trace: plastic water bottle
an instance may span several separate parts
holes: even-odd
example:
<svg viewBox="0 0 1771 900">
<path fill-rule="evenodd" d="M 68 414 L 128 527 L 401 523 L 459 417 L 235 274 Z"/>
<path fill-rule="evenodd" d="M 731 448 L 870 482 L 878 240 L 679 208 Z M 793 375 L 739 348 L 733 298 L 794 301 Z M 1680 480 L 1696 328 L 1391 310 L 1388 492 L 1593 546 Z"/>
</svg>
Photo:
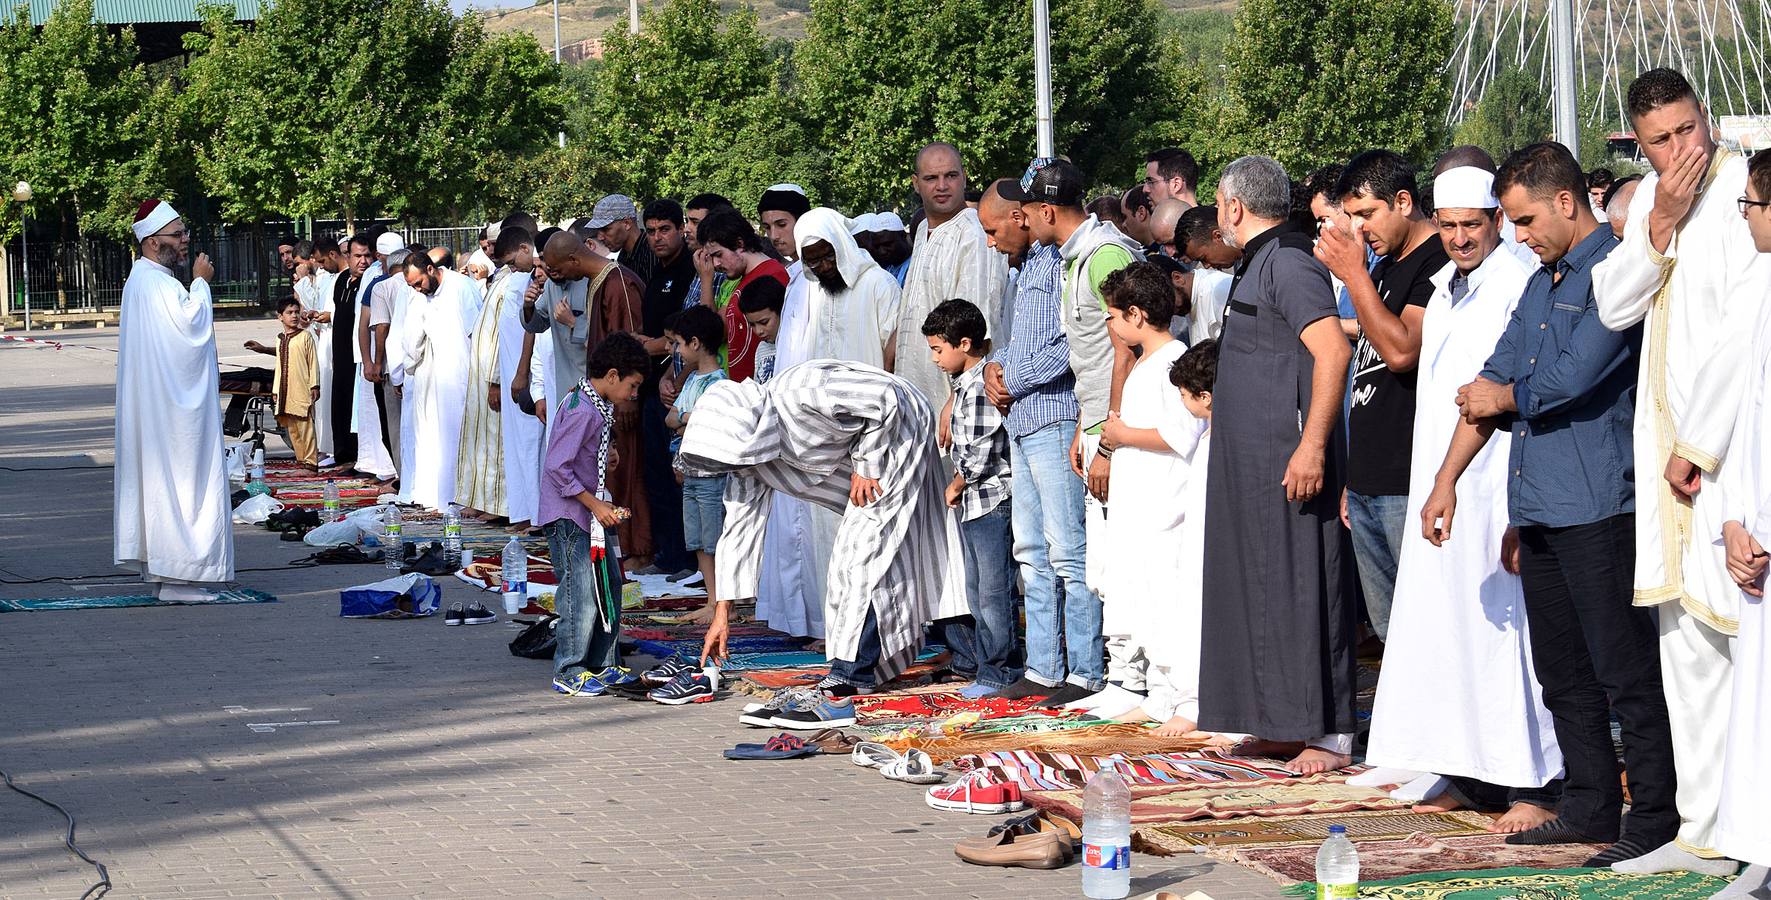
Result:
<svg viewBox="0 0 1771 900">
<path fill-rule="evenodd" d="M 460 567 L 462 563 L 463 542 L 462 535 L 462 523 L 459 504 L 449 503 L 446 508 L 444 518 L 444 538 L 443 543 L 445 559 L 451 566 Z"/>
<path fill-rule="evenodd" d="M 527 555 L 516 537 L 512 536 L 502 550 L 501 588 L 505 612 L 511 615 L 517 614 L 527 602 Z"/>
<path fill-rule="evenodd" d="M 323 521 L 327 523 L 338 522 L 341 518 L 339 489 L 334 479 L 327 479 L 323 489 Z"/>
<path fill-rule="evenodd" d="M 384 506 L 383 517 L 384 534 L 383 543 L 385 549 L 384 558 L 386 567 L 397 574 L 401 570 L 404 559 L 403 525 L 401 512 L 396 504 L 390 503 Z"/>
<path fill-rule="evenodd" d="M 1334 825 L 1329 827 L 1329 838 L 1320 846 L 1316 859 L 1316 897 L 1320 900 L 1349 900 L 1358 896 L 1359 864 L 1356 848 L 1346 835 L 1345 825 Z"/>
<path fill-rule="evenodd" d="M 1093 900 L 1117 900 L 1130 894 L 1130 791 L 1124 780 L 1114 771 L 1098 771 L 1088 780 L 1084 793 L 1084 822 L 1082 828 L 1082 886 L 1084 895 Z"/>
<path fill-rule="evenodd" d="M 262 446 L 255 449 L 250 466 L 248 491 L 254 495 L 262 495 L 268 493 L 269 489 L 265 482 L 264 450 Z"/>
</svg>

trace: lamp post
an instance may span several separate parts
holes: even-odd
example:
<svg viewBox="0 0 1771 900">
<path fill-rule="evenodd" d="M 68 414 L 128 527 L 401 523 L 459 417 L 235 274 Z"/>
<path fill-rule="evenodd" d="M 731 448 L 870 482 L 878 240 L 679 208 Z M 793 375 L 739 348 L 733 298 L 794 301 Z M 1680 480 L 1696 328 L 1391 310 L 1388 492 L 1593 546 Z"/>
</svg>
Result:
<svg viewBox="0 0 1771 900">
<path fill-rule="evenodd" d="M 554 53 L 556 68 L 560 66 L 562 57 L 558 0 L 553 0 L 552 6 L 553 26 L 555 42 Z M 565 135 L 563 129 L 558 132 L 558 146 L 563 149 L 565 145 Z"/>
<path fill-rule="evenodd" d="M 29 202 L 33 195 L 30 185 L 25 181 L 19 180 L 12 191 L 13 199 L 20 204 L 21 226 L 21 261 L 23 276 L 24 327 L 27 332 L 31 329 L 31 309 L 29 293 L 28 242 L 28 224 L 22 204 Z"/>
</svg>

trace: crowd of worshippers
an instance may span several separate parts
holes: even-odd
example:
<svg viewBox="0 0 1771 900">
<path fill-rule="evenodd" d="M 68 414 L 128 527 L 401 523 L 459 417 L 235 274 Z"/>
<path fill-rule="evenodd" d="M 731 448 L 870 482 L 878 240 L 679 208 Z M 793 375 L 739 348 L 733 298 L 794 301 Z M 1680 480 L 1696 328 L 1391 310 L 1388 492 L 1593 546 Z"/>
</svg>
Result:
<svg viewBox="0 0 1771 900">
<path fill-rule="evenodd" d="M 706 193 L 684 203 L 605 196 L 587 219 L 548 229 L 520 212 L 490 226 L 468 261 L 373 231 L 289 247 L 302 311 L 285 310 L 285 332 L 311 334 L 318 359 L 292 395 L 313 406 L 304 460 L 390 483 L 406 501 L 546 531 L 562 582 L 554 690 L 585 697 L 620 679 L 618 573 L 703 575 L 709 594 L 704 662 L 724 658 L 733 601 L 750 601 L 770 628 L 819 640 L 832 665 L 813 715 L 841 722 L 845 705 L 902 673 L 926 643 L 942 643 L 965 696 L 1027 699 L 1180 734 L 1219 733 L 1304 775 L 1349 767 L 1355 754 L 1357 653 L 1381 648 L 1383 662 L 1364 757 L 1378 783 L 1406 783 L 1427 810 L 1488 810 L 1516 844 L 1601 842 L 1591 866 L 1723 874 L 1756 863 L 1729 891 L 1764 887 L 1771 854 L 1771 703 L 1762 590 L 1771 536 L 1771 393 L 1771 157 L 1719 148 L 1709 114 L 1683 76 L 1660 68 L 1635 79 L 1626 106 L 1650 172 L 1621 204 L 1558 143 L 1533 144 L 1496 163 L 1478 147 L 1450 148 L 1427 173 L 1381 148 L 1293 180 L 1274 159 L 1245 155 L 1221 169 L 1212 206 L 1197 205 L 1197 165 L 1179 148 L 1151 153 L 1142 185 L 1090 202 L 1088 173 L 1049 157 L 973 193 L 957 147 L 933 142 L 905 163 L 922 206 L 912 219 L 814 208 L 796 185 L 771 186 L 753 211 Z M 159 462 L 125 462 L 146 411 L 119 404 L 119 557 L 164 580 L 216 581 L 200 536 L 152 558 L 123 507 L 156 496 Z M 167 270 L 189 245 L 179 223 L 144 208 L 142 254 L 124 306 L 123 396 L 152 331 L 142 296 L 188 297 Z"/>
</svg>

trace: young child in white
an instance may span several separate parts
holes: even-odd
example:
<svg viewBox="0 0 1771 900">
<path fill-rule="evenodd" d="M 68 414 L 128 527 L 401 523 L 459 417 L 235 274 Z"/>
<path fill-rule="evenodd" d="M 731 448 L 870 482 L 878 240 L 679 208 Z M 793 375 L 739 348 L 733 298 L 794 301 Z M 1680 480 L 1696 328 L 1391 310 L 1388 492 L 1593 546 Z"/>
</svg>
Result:
<svg viewBox="0 0 1771 900">
<path fill-rule="evenodd" d="M 1189 490 L 1197 479 L 1195 457 L 1204 423 L 1194 416 L 1170 381 L 1170 370 L 1187 348 L 1168 331 L 1175 304 L 1168 275 L 1151 263 L 1136 263 L 1109 276 L 1102 287 L 1113 335 L 1142 354 L 1126 379 L 1119 413 L 1110 415 L 1103 430 L 1103 443 L 1113 448 L 1105 547 L 1090 546 L 1088 552 L 1106 554 L 1103 632 L 1127 636 L 1139 652 L 1130 658 L 1143 666 L 1148 693 L 1135 708 L 1097 709 L 1095 714 L 1127 721 L 1160 721 L 1168 733 L 1192 732 L 1197 714 L 1199 614 L 1196 598 L 1190 613 L 1178 609 L 1177 586 L 1199 573 L 1198 549 L 1184 546 L 1183 533 Z"/>
</svg>

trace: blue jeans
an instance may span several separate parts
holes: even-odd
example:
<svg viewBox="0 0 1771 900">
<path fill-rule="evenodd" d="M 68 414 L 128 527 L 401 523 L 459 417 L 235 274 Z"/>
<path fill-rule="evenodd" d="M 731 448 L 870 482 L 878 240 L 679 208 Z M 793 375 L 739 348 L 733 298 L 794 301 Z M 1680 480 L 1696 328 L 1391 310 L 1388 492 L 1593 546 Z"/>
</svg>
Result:
<svg viewBox="0 0 1771 900">
<path fill-rule="evenodd" d="M 1347 509 L 1355 560 L 1371 624 L 1380 640 L 1387 639 L 1387 630 L 1405 525 L 1408 497 L 1404 495 L 1390 496 L 1369 496 L 1347 491 Z"/>
<path fill-rule="evenodd" d="M 723 495 L 728 480 L 726 474 L 712 477 L 687 477 L 682 484 L 681 531 L 684 544 L 690 551 L 700 551 L 714 555 L 723 529 L 724 512 Z"/>
<path fill-rule="evenodd" d="M 882 646 L 875 612 L 869 608 L 865 618 L 858 645 L 857 659 L 850 661 L 831 658 L 829 678 L 860 688 L 871 689 L 878 685 L 878 666 L 882 653 Z"/>
<path fill-rule="evenodd" d="M 643 400 L 641 421 L 642 473 L 651 516 L 650 521 L 655 550 L 653 564 L 662 570 L 672 573 L 696 567 L 694 554 L 684 550 L 683 508 L 680 490 L 672 469 L 672 456 L 668 448 L 671 435 L 663 423 L 667 410 L 655 394 Z"/>
<path fill-rule="evenodd" d="M 568 677 L 585 670 L 596 672 L 619 664 L 618 646 L 620 594 L 612 598 L 613 617 L 605 614 L 609 601 L 600 595 L 600 585 L 614 583 L 618 592 L 620 580 L 612 570 L 614 561 L 607 557 L 600 561 L 591 559 L 591 536 L 570 519 L 560 519 L 546 526 L 550 552 L 558 584 L 555 596 L 555 611 L 560 617 L 555 627 L 556 646 L 554 668 L 556 677 Z"/>
<path fill-rule="evenodd" d="M 968 628 L 977 683 L 994 688 L 1006 687 L 1018 680 L 1021 671 L 1012 664 L 1017 640 L 1015 614 L 1010 502 L 1003 502 L 990 512 L 960 525 L 965 565 L 967 596 L 972 622 Z M 950 626 L 947 633 L 952 636 L 956 629 Z"/>
<path fill-rule="evenodd" d="M 1074 474 L 1067 458 L 1077 422 L 1065 419 L 1023 437 L 1011 437 L 1013 555 L 1020 568 L 1025 593 L 1027 678 L 1050 688 L 1066 682 L 1098 691 L 1105 686 L 1102 602 L 1086 584 L 1085 567 L 1084 482 Z"/>
</svg>

